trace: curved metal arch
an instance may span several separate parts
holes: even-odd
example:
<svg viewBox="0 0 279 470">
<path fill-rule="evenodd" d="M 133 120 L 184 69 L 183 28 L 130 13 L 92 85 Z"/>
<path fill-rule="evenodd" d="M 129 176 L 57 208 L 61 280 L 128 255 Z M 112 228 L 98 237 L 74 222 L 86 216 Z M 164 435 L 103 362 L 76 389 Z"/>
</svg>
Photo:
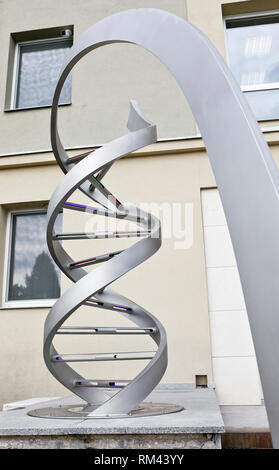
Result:
<svg viewBox="0 0 279 470">
<path fill-rule="evenodd" d="M 278 339 L 279 307 L 278 285 L 279 281 L 279 245 L 278 241 L 279 225 L 279 173 L 272 156 L 259 128 L 255 118 L 225 62 L 216 49 L 204 34 L 188 22 L 168 12 L 154 9 L 138 9 L 125 11 L 106 18 L 90 28 L 76 41 L 69 54 L 58 82 L 54 97 L 51 120 L 51 136 L 54 153 L 62 169 L 66 172 L 65 163 L 67 156 L 60 141 L 57 129 L 57 108 L 60 91 L 67 76 L 72 68 L 85 54 L 98 47 L 115 42 L 128 42 L 142 46 L 160 59 L 175 77 L 189 103 L 203 137 L 219 190 L 234 248 L 240 275 L 261 378 L 274 446 L 279 448 L 279 375 L 278 371 L 279 345 Z"/>
</svg>

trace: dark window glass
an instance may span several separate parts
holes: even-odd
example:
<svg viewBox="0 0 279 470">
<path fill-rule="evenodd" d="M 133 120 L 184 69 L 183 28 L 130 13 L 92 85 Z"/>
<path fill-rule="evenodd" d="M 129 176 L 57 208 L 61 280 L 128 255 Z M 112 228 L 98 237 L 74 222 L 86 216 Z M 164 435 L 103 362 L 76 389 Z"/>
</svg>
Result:
<svg viewBox="0 0 279 470">
<path fill-rule="evenodd" d="M 40 212 L 35 213 L 13 214 L 11 226 L 10 260 L 9 273 L 8 300 L 54 299 L 60 297 L 60 277 L 58 269 L 52 260 L 49 253 L 46 242 L 46 213 Z M 62 214 L 59 214 L 56 223 L 56 230 L 61 232 L 62 224 Z"/>
</svg>

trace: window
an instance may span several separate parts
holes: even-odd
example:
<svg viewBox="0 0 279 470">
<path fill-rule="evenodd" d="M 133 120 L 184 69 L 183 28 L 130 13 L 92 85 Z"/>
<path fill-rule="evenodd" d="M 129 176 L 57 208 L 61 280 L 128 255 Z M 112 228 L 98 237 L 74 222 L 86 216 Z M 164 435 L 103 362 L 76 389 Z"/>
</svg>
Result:
<svg viewBox="0 0 279 470">
<path fill-rule="evenodd" d="M 11 93 L 11 109 L 22 109 L 49 106 L 52 104 L 53 95 L 62 65 L 72 44 L 72 30 L 60 31 L 64 35 L 60 37 L 54 37 L 46 39 L 31 40 L 25 41 L 16 41 L 15 45 L 13 75 L 13 83 Z M 64 84 L 61 94 L 59 104 L 71 104 L 71 73 Z"/>
<path fill-rule="evenodd" d="M 231 17 L 225 19 L 227 33 L 227 49 L 229 65 L 258 120 L 268 120 L 279 119 L 279 12 L 268 12 L 254 15 L 242 15 Z"/>
<path fill-rule="evenodd" d="M 58 269 L 52 260 L 49 253 L 46 242 L 46 211 L 38 210 L 28 211 L 12 212 L 9 214 L 7 238 L 7 254 L 6 281 L 4 291 L 4 306 L 18 307 L 31 306 L 50 306 L 56 298 L 60 297 L 60 275 Z M 56 230 L 61 231 L 62 221 L 62 214 L 59 214 L 56 221 Z"/>
</svg>

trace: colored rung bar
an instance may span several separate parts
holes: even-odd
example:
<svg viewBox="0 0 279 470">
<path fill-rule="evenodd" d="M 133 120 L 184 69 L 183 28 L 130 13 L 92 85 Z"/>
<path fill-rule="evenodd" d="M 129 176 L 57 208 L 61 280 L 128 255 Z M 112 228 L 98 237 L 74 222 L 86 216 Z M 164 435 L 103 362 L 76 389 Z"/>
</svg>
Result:
<svg viewBox="0 0 279 470">
<path fill-rule="evenodd" d="M 125 380 L 97 380 L 91 379 L 93 380 L 80 380 L 74 381 L 74 385 L 80 387 L 78 386 L 87 387 L 108 388 L 113 388 L 117 389 L 121 388 L 125 388 L 131 381 L 129 380 L 123 381 Z"/>
<path fill-rule="evenodd" d="M 69 354 L 55 355 L 51 356 L 51 361 L 56 363 L 61 362 L 92 362 L 105 361 L 128 360 L 145 360 L 152 359 L 156 352 L 154 351 L 146 351 L 142 352 L 127 352 L 105 353 L 96 353 L 74 354 Z"/>
<path fill-rule="evenodd" d="M 121 206 L 122 204 L 113 194 L 108 191 L 105 187 L 97 178 L 92 175 L 91 176 L 91 177 L 98 189 L 109 198 L 113 199 L 114 200 L 110 202 L 114 202 L 115 200 L 116 206 Z M 90 187 L 90 191 L 93 191 L 95 188 L 93 182 Z"/>
<path fill-rule="evenodd" d="M 65 202 L 63 205 L 64 208 L 66 208 L 78 211 L 90 213 L 107 216 L 115 216 L 115 214 L 113 212 L 106 209 L 101 208 L 97 208 L 80 204 L 75 203 Z"/>
<path fill-rule="evenodd" d="M 91 306 L 99 308 L 103 308 L 113 310 L 128 312 L 132 312 L 132 308 L 130 307 L 124 306 L 122 305 L 114 304 L 93 299 L 89 299 L 83 303 L 86 305 Z"/>
<path fill-rule="evenodd" d="M 96 239 L 121 238 L 137 237 L 146 236 L 152 231 L 150 230 L 140 230 L 142 231 L 136 231 L 116 232 L 110 231 L 112 232 L 92 232 L 84 233 L 86 232 L 78 233 L 69 233 L 57 234 L 52 238 L 55 240 L 63 240 Z"/>
<path fill-rule="evenodd" d="M 102 335 L 109 334 L 126 335 L 130 335 L 137 334 L 135 335 L 150 334 L 154 333 L 158 330 L 154 327 L 147 328 L 127 327 L 80 327 L 62 327 L 58 330 L 56 334 L 64 334 L 86 335 L 90 334 L 90 335 L 94 334 L 98 335 L 98 334 Z"/>
<path fill-rule="evenodd" d="M 63 208 L 69 209 L 77 211 L 90 213 L 99 215 L 108 216 L 121 219 L 123 218 L 140 223 L 145 221 L 145 217 L 141 217 L 138 215 L 129 215 L 128 211 L 122 212 L 118 212 L 114 213 L 114 212 L 107 209 L 93 207 L 75 203 L 66 202 L 63 204 Z"/>
<path fill-rule="evenodd" d="M 101 187 L 102 189 L 106 189 L 104 185 L 95 177 L 92 175 L 91 177 L 93 181 L 97 184 L 97 186 Z"/>
<path fill-rule="evenodd" d="M 69 265 L 70 269 L 78 268 L 84 266 L 93 265 L 91 264 L 96 264 L 107 261 L 113 257 L 119 254 L 125 250 L 121 250 L 121 251 L 114 252 L 103 255 L 97 256 L 96 257 L 87 259 L 72 263 Z"/>
<path fill-rule="evenodd" d="M 136 237 L 145 236 L 152 232 L 150 231 L 152 230 L 143 230 L 139 231 L 134 231 L 128 232 L 130 231 L 122 232 L 114 232 L 114 236 L 118 238 L 125 237 Z"/>
<path fill-rule="evenodd" d="M 90 151 L 76 155 L 67 159 L 66 164 L 75 163 L 80 161 L 90 154 L 96 150 L 90 150 Z"/>
</svg>

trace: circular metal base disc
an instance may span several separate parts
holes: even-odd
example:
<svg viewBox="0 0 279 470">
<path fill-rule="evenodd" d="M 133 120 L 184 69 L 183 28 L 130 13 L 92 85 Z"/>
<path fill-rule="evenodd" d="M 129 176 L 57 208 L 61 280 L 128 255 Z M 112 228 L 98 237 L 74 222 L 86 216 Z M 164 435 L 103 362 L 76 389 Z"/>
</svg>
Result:
<svg viewBox="0 0 279 470">
<path fill-rule="evenodd" d="M 172 404 L 160 403 L 155 403 L 143 402 L 128 414 L 93 415 L 89 415 L 99 406 L 85 404 L 75 405 L 69 405 L 63 406 L 42 408 L 28 411 L 28 415 L 33 417 L 61 419 L 84 419 L 125 418 L 131 418 L 166 414 L 178 412 L 184 409 L 182 406 Z"/>
</svg>

